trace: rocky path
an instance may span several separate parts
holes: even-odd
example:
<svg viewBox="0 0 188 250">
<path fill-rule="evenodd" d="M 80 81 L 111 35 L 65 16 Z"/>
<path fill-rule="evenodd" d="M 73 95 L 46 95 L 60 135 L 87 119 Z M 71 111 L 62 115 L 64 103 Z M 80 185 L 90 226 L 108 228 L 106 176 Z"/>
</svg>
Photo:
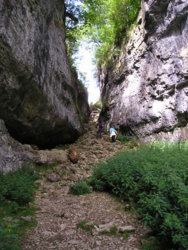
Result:
<svg viewBox="0 0 188 250">
<path fill-rule="evenodd" d="M 128 210 L 125 210 L 126 205 L 118 201 L 111 196 L 105 193 L 100 193 L 92 192 L 91 194 L 79 196 L 74 196 L 70 194 L 70 188 L 75 182 L 88 177 L 92 174 L 93 166 L 99 162 L 107 159 L 119 151 L 126 148 L 118 140 L 115 144 L 110 142 L 108 135 L 103 134 L 102 139 L 96 139 L 96 123 L 92 120 L 87 124 L 86 133 L 73 145 L 80 152 L 80 159 L 77 164 L 73 164 L 67 159 L 68 150 L 60 150 L 48 151 L 50 155 L 60 155 L 61 161 L 57 166 L 47 171 L 40 181 L 40 187 L 36 195 L 36 205 L 39 209 L 36 213 L 37 226 L 34 230 L 27 238 L 24 243 L 23 249 L 48 250 L 46 249 L 69 250 L 83 249 L 110 250 L 126 250 L 140 249 L 140 240 L 145 231 L 140 224 Z M 124 233 L 116 233 L 116 230 L 122 231 Z"/>
</svg>

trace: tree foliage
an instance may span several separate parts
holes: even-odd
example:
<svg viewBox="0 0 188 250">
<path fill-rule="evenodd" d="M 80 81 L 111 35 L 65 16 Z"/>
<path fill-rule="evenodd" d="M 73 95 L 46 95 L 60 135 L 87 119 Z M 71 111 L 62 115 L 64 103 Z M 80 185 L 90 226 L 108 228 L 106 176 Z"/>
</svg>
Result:
<svg viewBox="0 0 188 250">
<path fill-rule="evenodd" d="M 110 58 L 112 54 L 116 56 L 118 49 L 130 28 L 131 24 L 135 22 L 140 6 L 140 0 L 93 0 L 95 1 L 89 0 L 84 1 L 83 9 L 85 10 L 86 24 L 86 28 L 88 32 L 87 34 L 91 36 L 93 41 L 97 44 L 96 57 L 97 61 L 99 64 L 103 62 Z"/>
<path fill-rule="evenodd" d="M 91 39 L 96 45 L 96 62 L 100 64 L 107 61 L 107 59 L 110 59 L 111 55 L 116 55 L 121 44 L 123 40 L 127 35 L 127 33 L 132 25 L 136 19 L 140 8 L 140 4 L 141 0 L 81 0 L 73 1 L 67 0 L 66 3 L 67 9 L 71 9 L 72 12 L 79 21 L 77 25 L 72 21 L 67 23 L 69 39 L 70 35 L 77 41 L 84 36 Z"/>
<path fill-rule="evenodd" d="M 69 0 L 65 0 L 65 25 L 66 39 L 67 53 L 71 61 L 72 59 L 72 55 L 76 53 L 78 49 L 79 45 L 79 41 L 81 37 L 81 25 L 83 18 L 83 14 L 81 6 L 82 5 L 82 1 L 78 0 L 73 1 Z"/>
</svg>

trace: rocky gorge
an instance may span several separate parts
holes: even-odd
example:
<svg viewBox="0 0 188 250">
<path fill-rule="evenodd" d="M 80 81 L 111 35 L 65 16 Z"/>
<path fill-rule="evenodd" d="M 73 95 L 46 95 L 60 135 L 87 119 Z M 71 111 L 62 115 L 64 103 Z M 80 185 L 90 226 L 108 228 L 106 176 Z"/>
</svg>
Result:
<svg viewBox="0 0 188 250">
<path fill-rule="evenodd" d="M 90 1 L 74 0 L 0 0 L 0 249 L 22 249 L 27 250 L 57 249 L 134 250 L 153 249 L 158 250 L 187 249 L 187 217 L 188 205 L 187 201 L 188 131 L 188 32 L 188 0 L 120 0 L 94 0 Z M 91 29 L 96 25 L 98 33 L 109 34 L 107 41 L 102 42 L 96 64 L 100 65 L 98 74 L 100 83 L 102 104 L 98 102 L 89 106 L 87 92 L 78 75 L 87 83 L 89 82 L 74 69 L 75 56 L 70 54 L 78 49 L 79 38 L 79 19 L 85 18 Z M 178 141 L 178 143 L 163 143 L 157 142 L 142 145 L 157 139 Z M 117 129 L 115 139 L 110 137 L 109 125 Z M 82 7 L 83 2 L 89 6 L 85 14 Z M 119 24 L 115 33 L 112 27 L 114 23 Z M 138 18 L 131 29 L 126 28 Z M 67 22 L 68 15 L 73 18 Z"/>
<path fill-rule="evenodd" d="M 185 0 L 168 0 L 164 1 L 156 0 L 143 0 L 140 13 L 137 22 L 128 39 L 122 46 L 119 59 L 113 65 L 107 66 L 99 70 L 99 77 L 101 92 L 103 103 L 103 111 L 101 116 L 106 123 L 107 128 L 111 122 L 116 128 L 120 129 L 126 134 L 144 138 L 143 141 L 151 141 L 155 139 L 171 139 L 176 141 L 188 138 L 188 129 L 187 125 L 188 121 L 188 2 Z"/>
<path fill-rule="evenodd" d="M 36 154 L 30 146 L 24 146 L 23 144 L 35 145 L 41 149 L 48 149 L 56 146 L 74 142 L 82 132 L 82 122 L 88 118 L 89 110 L 86 91 L 77 79 L 77 74 L 72 68 L 68 59 L 65 43 L 65 10 L 64 1 L 38 1 L 32 0 L 28 1 L 0 0 L 0 116 L 1 170 L 12 169 L 22 164 L 25 159 L 36 160 Z M 188 67 L 188 3 L 184 0 L 165 1 L 155 0 L 142 0 L 141 10 L 134 28 L 121 47 L 119 59 L 107 66 L 99 69 L 99 78 L 103 107 L 101 115 L 107 127 L 111 124 L 127 135 L 133 135 L 140 138 L 145 142 L 157 139 L 170 139 L 178 141 L 188 138 Z"/>
<path fill-rule="evenodd" d="M 17 148 L 15 152 L 15 144 L 4 140 L 9 137 L 8 133 L 15 139 L 24 144 L 31 144 L 36 145 L 40 148 L 51 148 L 57 145 L 62 144 L 70 143 L 76 140 L 82 132 L 82 122 L 89 116 L 89 107 L 87 99 L 87 94 L 85 90 L 78 81 L 76 73 L 72 69 L 67 56 L 65 44 L 65 29 L 64 24 L 65 14 L 64 1 L 45 1 L 25 0 L 21 1 L 9 0 L 0 0 L 0 120 L 1 133 L 0 137 L 1 145 L 0 153 L 1 169 L 6 169 L 6 162 L 12 161 L 12 165 L 20 165 L 21 152 Z M 17 158 L 13 160 L 12 154 L 20 154 Z M 5 129 L 5 125 L 8 130 Z"/>
</svg>

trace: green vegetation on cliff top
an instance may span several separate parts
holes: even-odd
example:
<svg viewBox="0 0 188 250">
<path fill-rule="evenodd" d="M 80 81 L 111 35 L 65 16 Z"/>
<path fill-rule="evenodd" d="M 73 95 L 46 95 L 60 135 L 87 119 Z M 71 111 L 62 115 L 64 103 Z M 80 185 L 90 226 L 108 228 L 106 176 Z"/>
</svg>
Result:
<svg viewBox="0 0 188 250">
<path fill-rule="evenodd" d="M 72 14 L 76 18 L 71 19 L 69 14 L 67 17 L 66 25 L 67 29 L 66 28 L 67 43 L 68 51 L 70 54 L 75 52 L 81 38 L 86 37 L 90 39 L 95 43 L 96 49 L 96 62 L 99 66 L 103 64 L 118 56 L 120 47 L 123 41 L 127 36 L 132 24 L 134 23 L 138 15 L 141 3 L 141 0 L 84 0 L 86 1 L 78 0 L 73 2 L 65 0 L 67 12 Z"/>
</svg>

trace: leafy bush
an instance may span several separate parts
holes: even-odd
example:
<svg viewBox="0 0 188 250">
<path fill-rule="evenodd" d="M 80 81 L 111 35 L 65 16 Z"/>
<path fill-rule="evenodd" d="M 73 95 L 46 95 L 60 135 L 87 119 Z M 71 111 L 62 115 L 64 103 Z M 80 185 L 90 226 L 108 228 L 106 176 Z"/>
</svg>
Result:
<svg viewBox="0 0 188 250">
<path fill-rule="evenodd" d="M 118 132 L 117 136 L 117 140 L 118 140 L 123 143 L 127 143 L 129 140 L 129 138 L 120 132 Z"/>
<path fill-rule="evenodd" d="M 86 194 L 91 193 L 91 189 L 85 181 L 81 181 L 81 182 L 74 184 L 75 185 L 71 187 L 71 193 L 75 195 L 82 195 Z"/>
<path fill-rule="evenodd" d="M 92 110 L 96 110 L 99 109 L 100 111 L 102 106 L 100 101 L 98 101 L 95 103 L 90 105 L 90 109 Z"/>
<path fill-rule="evenodd" d="M 102 163 L 97 167 L 96 167 L 92 176 L 90 182 L 94 189 L 100 191 L 108 191 L 118 196 L 127 201 L 131 201 L 135 203 L 139 214 L 143 221 L 152 228 L 153 232 L 157 235 L 166 243 L 168 248 L 185 249 L 188 244 L 187 234 L 188 234 L 187 222 L 188 214 L 188 190 L 187 186 L 188 182 L 188 143 L 173 144 L 155 143 L 154 144 L 141 147 L 136 151 L 129 151 L 122 153 L 111 159 L 106 163 Z"/>
<path fill-rule="evenodd" d="M 13 172 L 11 172 L 5 175 L 4 176 L 1 172 L 0 176 L 0 201 L 13 201 L 17 203 L 19 205 L 24 205 L 32 201 L 35 188 L 34 183 L 34 182 L 37 178 L 37 176 L 33 169 L 29 168 L 23 168 Z"/>
<path fill-rule="evenodd" d="M 17 250 L 21 249 L 19 242 L 21 242 L 19 238 L 23 236 L 25 232 L 27 227 L 33 227 L 36 223 L 33 221 L 29 222 L 25 222 L 21 220 L 21 216 L 30 216 L 34 214 L 34 208 L 30 208 L 28 203 L 32 201 L 34 196 L 35 186 L 34 182 L 37 178 L 37 174 L 35 173 L 34 169 L 29 167 L 29 166 L 7 174 L 6 175 L 0 174 L 0 249 L 4 249 Z"/>
<path fill-rule="evenodd" d="M 18 239 L 17 235 L 13 233 L 10 233 L 11 229 L 12 229 L 13 225 L 10 226 L 6 228 L 4 227 L 0 227 L 0 249 L 5 250 L 21 250 L 21 249 L 18 244 L 18 242 L 17 244 Z"/>
</svg>

